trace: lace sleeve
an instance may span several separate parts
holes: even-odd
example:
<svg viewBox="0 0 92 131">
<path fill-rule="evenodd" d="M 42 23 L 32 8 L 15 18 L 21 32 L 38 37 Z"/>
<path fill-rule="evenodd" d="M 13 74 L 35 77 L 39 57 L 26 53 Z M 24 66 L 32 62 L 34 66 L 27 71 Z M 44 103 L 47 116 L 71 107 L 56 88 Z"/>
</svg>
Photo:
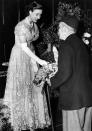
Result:
<svg viewBox="0 0 92 131">
<path fill-rule="evenodd" d="M 14 30 L 15 36 L 15 43 L 21 44 L 25 44 L 24 43 L 26 44 L 27 40 L 26 39 L 26 34 L 27 32 L 24 26 L 22 25 L 17 25 L 15 28 L 15 32 Z"/>
</svg>

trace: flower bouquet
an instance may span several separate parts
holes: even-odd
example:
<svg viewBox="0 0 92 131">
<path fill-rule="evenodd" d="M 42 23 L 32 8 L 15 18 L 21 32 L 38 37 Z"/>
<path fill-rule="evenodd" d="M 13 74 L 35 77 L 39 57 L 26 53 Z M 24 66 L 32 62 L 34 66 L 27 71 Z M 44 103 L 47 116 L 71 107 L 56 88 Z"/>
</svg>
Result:
<svg viewBox="0 0 92 131">
<path fill-rule="evenodd" d="M 55 63 L 50 63 L 52 64 L 48 64 L 48 66 L 41 67 L 35 75 L 33 82 L 33 87 L 37 88 L 39 88 L 37 87 L 42 88 L 45 82 L 46 82 L 51 86 L 50 78 L 54 76 L 58 70 L 57 64 Z"/>
</svg>

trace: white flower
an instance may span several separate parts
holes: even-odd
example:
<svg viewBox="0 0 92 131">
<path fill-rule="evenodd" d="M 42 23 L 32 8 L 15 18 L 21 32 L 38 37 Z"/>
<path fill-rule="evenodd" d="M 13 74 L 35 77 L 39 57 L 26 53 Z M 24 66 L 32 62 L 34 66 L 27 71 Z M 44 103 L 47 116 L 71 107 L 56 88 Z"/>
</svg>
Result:
<svg viewBox="0 0 92 131">
<path fill-rule="evenodd" d="M 85 32 L 83 36 L 88 38 L 91 37 L 91 34 L 87 32 Z"/>
<path fill-rule="evenodd" d="M 85 38 L 82 39 L 83 41 L 86 45 L 89 45 L 89 40 L 86 40 Z"/>
</svg>

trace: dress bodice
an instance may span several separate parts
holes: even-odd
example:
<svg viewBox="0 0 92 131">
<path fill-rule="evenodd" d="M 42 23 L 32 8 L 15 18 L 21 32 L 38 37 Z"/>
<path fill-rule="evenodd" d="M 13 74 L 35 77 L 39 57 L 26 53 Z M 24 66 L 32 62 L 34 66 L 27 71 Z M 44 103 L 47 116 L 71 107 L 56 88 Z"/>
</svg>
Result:
<svg viewBox="0 0 92 131">
<path fill-rule="evenodd" d="M 27 23 L 27 19 L 25 19 L 23 20 L 16 25 L 14 33 L 15 33 L 15 44 L 19 45 L 23 43 L 27 43 L 28 46 L 30 46 L 30 43 L 35 40 L 39 37 L 39 31 L 37 25 L 35 23 L 29 24 Z"/>
</svg>

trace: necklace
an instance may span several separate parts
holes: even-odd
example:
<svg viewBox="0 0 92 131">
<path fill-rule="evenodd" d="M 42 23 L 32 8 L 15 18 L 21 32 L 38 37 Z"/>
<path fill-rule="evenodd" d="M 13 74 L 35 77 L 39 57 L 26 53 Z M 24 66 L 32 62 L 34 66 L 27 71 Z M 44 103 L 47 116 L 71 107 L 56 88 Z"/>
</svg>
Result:
<svg viewBox="0 0 92 131">
<path fill-rule="evenodd" d="M 32 28 L 34 24 L 31 20 L 30 22 L 28 17 L 26 17 L 25 20 L 25 22 L 28 27 L 28 28 Z"/>
</svg>

